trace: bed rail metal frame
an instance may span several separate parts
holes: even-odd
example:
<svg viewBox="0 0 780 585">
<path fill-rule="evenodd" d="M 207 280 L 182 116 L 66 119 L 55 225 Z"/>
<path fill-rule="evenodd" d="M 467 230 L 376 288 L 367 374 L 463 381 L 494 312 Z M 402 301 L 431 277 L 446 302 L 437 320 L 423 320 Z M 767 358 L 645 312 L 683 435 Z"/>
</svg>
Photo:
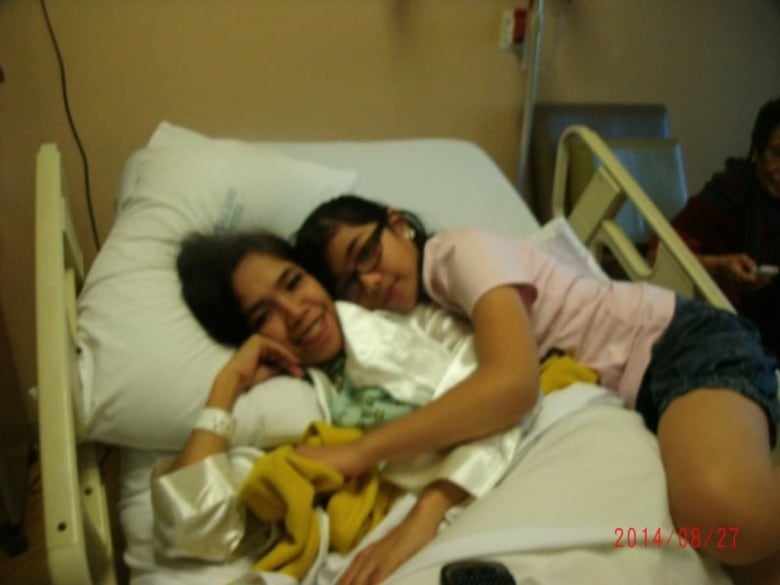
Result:
<svg viewBox="0 0 780 585">
<path fill-rule="evenodd" d="M 76 327 L 76 296 L 85 276 L 84 262 L 66 199 L 61 155 L 55 144 L 44 144 L 39 151 L 36 164 L 35 243 L 35 264 L 38 408 L 46 548 L 51 581 L 55 585 L 116 585 L 113 549 L 106 497 L 97 457 L 97 445 L 83 442 L 83 425 L 76 413 L 84 412 L 76 401 L 80 384 Z"/>
<path fill-rule="evenodd" d="M 565 130 L 558 143 L 552 197 L 553 217 L 565 217 L 576 234 L 597 259 L 604 248 L 610 250 L 622 268 L 631 280 L 645 280 L 674 290 L 690 298 L 700 298 L 713 305 L 733 312 L 734 308 L 708 273 L 651 200 L 597 134 L 585 126 L 571 126 Z M 626 198 L 634 203 L 660 240 L 656 257 L 652 265 L 640 254 L 632 241 L 614 220 Z M 566 209 L 565 205 L 570 162 L 570 146 L 573 141 L 580 141 L 600 164 L 572 209 Z"/>
</svg>

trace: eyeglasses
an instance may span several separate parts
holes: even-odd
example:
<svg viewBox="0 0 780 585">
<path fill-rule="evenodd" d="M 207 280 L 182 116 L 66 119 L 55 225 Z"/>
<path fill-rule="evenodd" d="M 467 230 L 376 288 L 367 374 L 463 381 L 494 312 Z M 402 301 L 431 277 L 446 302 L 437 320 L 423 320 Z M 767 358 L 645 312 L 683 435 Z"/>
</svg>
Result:
<svg viewBox="0 0 780 585">
<path fill-rule="evenodd" d="M 362 245 L 355 257 L 355 261 L 354 268 L 348 277 L 337 290 L 337 297 L 351 301 L 356 301 L 360 296 L 362 292 L 362 285 L 359 280 L 359 274 L 367 273 L 375 270 L 381 260 L 383 248 L 382 249 L 381 237 L 386 224 L 386 219 L 382 219 Z"/>
</svg>

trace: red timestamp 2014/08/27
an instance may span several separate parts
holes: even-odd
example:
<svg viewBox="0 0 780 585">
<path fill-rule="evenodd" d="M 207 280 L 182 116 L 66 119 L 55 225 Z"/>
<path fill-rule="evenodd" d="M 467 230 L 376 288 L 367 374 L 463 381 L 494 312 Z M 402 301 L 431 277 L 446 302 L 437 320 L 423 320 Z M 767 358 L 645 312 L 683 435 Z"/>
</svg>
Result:
<svg viewBox="0 0 780 585">
<path fill-rule="evenodd" d="M 614 531 L 615 539 L 613 548 L 662 548 L 672 546 L 683 548 L 690 547 L 697 550 L 711 546 L 718 549 L 736 549 L 740 527 L 713 527 L 709 528 L 695 527 L 616 527 Z"/>
</svg>

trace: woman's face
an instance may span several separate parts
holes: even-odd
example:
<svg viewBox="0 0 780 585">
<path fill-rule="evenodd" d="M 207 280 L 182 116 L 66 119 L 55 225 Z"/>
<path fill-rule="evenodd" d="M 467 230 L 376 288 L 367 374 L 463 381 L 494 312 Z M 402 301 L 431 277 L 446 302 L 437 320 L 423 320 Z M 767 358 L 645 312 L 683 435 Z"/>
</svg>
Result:
<svg viewBox="0 0 780 585">
<path fill-rule="evenodd" d="M 382 309 L 403 312 L 411 310 L 418 301 L 420 282 L 418 263 L 419 252 L 413 240 L 413 233 L 403 215 L 394 210 L 389 210 L 387 220 L 380 223 L 372 223 L 354 226 L 344 225 L 338 228 L 326 247 L 326 257 L 337 284 L 337 297 L 352 301 L 370 309 Z"/>
<path fill-rule="evenodd" d="M 780 199 L 780 127 L 776 127 L 770 136 L 765 149 L 756 159 L 758 177 L 761 184 L 773 198 Z"/>
<path fill-rule="evenodd" d="M 343 341 L 337 314 L 332 299 L 320 283 L 295 263 L 270 255 L 259 253 L 249 253 L 239 264 L 233 274 L 233 287 L 243 313 L 252 330 L 286 345 L 297 354 L 304 365 L 319 365 L 335 357 L 342 349 Z"/>
</svg>

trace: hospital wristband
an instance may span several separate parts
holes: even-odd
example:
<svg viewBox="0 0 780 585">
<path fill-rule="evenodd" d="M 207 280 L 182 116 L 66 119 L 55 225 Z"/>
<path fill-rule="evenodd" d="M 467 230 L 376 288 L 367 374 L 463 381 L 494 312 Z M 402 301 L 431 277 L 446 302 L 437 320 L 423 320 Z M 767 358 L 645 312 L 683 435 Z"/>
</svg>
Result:
<svg viewBox="0 0 780 585">
<path fill-rule="evenodd" d="M 234 439 L 236 428 L 236 420 L 231 413 L 225 410 L 217 408 L 204 408 L 200 413 L 193 429 L 208 431 L 226 439 L 230 443 Z"/>
</svg>

